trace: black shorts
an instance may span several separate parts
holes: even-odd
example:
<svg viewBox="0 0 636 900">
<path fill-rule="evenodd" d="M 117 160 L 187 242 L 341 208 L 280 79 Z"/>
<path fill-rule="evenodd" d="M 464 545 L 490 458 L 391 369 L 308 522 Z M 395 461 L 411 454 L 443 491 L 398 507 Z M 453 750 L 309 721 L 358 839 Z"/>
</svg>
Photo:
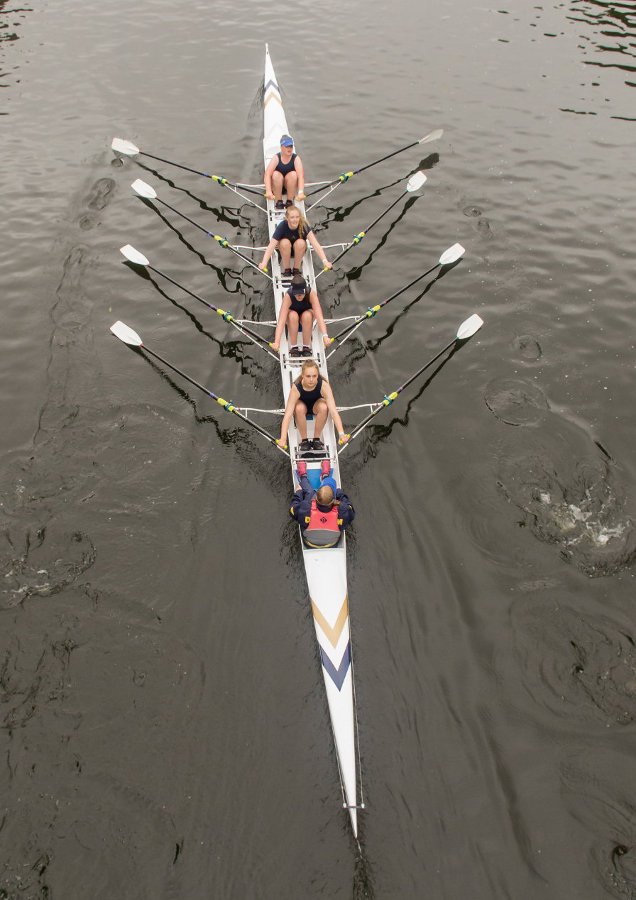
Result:
<svg viewBox="0 0 636 900">
<path fill-rule="evenodd" d="M 294 312 L 301 316 L 305 312 L 311 310 L 311 304 L 309 300 L 304 299 L 299 301 L 295 301 L 292 296 L 291 301 L 290 312 Z"/>
</svg>

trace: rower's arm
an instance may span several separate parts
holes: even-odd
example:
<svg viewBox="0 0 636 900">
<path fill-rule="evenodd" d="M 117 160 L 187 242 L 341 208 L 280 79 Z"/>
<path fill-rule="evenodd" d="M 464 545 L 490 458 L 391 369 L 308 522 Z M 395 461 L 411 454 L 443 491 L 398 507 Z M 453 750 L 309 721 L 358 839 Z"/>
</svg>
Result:
<svg viewBox="0 0 636 900">
<path fill-rule="evenodd" d="M 327 329 L 320 303 L 316 290 L 312 289 L 310 293 L 310 302 L 317 325 L 321 335 L 326 337 L 327 333 Z"/>
<path fill-rule="evenodd" d="M 303 164 L 301 159 L 297 154 L 294 164 L 295 169 L 298 179 L 297 193 L 298 195 L 302 194 L 304 199 L 305 176 Z"/>
<path fill-rule="evenodd" d="M 323 249 L 312 230 L 308 235 L 308 240 L 314 250 L 319 255 L 324 267 L 330 269 L 332 268 L 331 264 L 327 258 Z"/>
<path fill-rule="evenodd" d="M 300 396 L 297 388 L 295 384 L 293 384 L 290 391 L 281 425 L 281 429 L 279 443 L 285 447 L 287 444 L 288 429 L 294 412 L 295 406 Z"/>
<path fill-rule="evenodd" d="M 342 420 L 335 403 L 333 392 L 330 386 L 327 382 L 323 381 L 323 397 L 327 404 L 328 410 L 337 429 L 339 439 L 339 443 L 346 443 L 349 437 L 345 432 Z"/>
<path fill-rule="evenodd" d="M 278 242 L 276 239 L 272 238 L 267 246 L 262 260 L 260 264 L 259 263 L 259 268 L 265 270 L 270 259 L 272 255 L 278 246 Z"/>
</svg>

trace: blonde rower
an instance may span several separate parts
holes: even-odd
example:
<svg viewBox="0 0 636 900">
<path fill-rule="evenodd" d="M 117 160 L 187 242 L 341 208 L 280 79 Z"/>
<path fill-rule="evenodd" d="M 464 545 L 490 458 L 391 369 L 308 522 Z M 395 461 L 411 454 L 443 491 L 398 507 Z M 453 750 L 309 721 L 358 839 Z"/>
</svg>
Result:
<svg viewBox="0 0 636 900">
<path fill-rule="evenodd" d="M 291 205 L 286 211 L 285 219 L 278 224 L 266 249 L 259 267 L 264 272 L 273 253 L 278 249 L 280 253 L 282 274 L 285 278 L 300 273 L 304 255 L 309 242 L 325 267 L 331 269 L 331 264 L 327 258 L 323 249 L 315 236 L 311 227 L 298 208 Z M 293 273 L 290 265 L 293 252 Z"/>
<path fill-rule="evenodd" d="M 346 433 L 336 406 L 332 390 L 327 380 L 320 375 L 318 366 L 314 361 L 308 360 L 302 366 L 300 378 L 292 384 L 282 422 L 279 443 L 286 446 L 289 425 L 293 415 L 301 438 L 299 449 L 300 453 L 326 450 L 320 436 L 330 413 L 337 430 L 340 444 L 345 444 L 351 436 Z M 310 413 L 314 415 L 314 440 L 307 440 L 307 417 Z"/>
<path fill-rule="evenodd" d="M 273 341 L 271 347 L 278 353 L 283 331 L 286 323 L 291 357 L 306 356 L 312 356 L 311 343 L 311 335 L 314 317 L 326 347 L 330 343 L 322 311 L 316 290 L 310 288 L 302 275 L 294 275 L 291 284 L 283 298 Z M 300 326 L 302 334 L 303 345 L 302 349 L 296 346 Z"/>
</svg>

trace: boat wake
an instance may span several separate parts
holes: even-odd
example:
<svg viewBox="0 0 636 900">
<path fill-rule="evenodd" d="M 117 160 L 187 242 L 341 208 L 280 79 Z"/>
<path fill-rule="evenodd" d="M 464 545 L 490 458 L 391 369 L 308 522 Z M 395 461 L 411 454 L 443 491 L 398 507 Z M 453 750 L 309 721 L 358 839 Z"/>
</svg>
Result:
<svg viewBox="0 0 636 900">
<path fill-rule="evenodd" d="M 497 481 L 503 495 L 523 512 L 525 518 L 518 524 L 529 527 L 537 539 L 560 547 L 561 555 L 590 577 L 611 574 L 630 564 L 636 555 L 636 532 L 632 518 L 626 513 L 623 492 L 617 478 L 615 464 L 608 454 L 582 427 L 550 409 L 544 394 L 537 386 L 522 379 L 503 379 L 490 385 L 485 398 L 487 406 L 505 424 L 532 426 L 510 432 L 500 447 Z"/>
<path fill-rule="evenodd" d="M 588 734 L 594 722 L 606 734 L 606 729 L 630 727 L 636 720 L 636 644 L 630 634 L 631 626 L 605 617 L 589 617 L 583 611 L 564 604 L 553 598 L 559 594 L 552 589 L 550 599 L 526 598 L 515 603 L 511 611 L 511 622 L 515 636 L 515 652 L 520 662 L 524 687 L 537 703 L 559 718 L 562 726 L 572 729 L 578 734 L 583 721 Z"/>
</svg>

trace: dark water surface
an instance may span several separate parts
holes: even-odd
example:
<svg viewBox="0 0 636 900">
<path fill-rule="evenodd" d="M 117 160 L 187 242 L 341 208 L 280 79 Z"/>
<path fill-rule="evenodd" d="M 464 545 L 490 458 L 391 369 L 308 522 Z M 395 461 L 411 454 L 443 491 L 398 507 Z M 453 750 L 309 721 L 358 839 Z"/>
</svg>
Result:
<svg viewBox="0 0 636 900">
<path fill-rule="evenodd" d="M 0 898 L 90 898 L 436 898 L 588 900 L 636 897 L 636 732 L 634 311 L 636 12 L 633 2 L 573 0 L 552 4 L 454 2 L 295 3 L 282 9 L 249 2 L 5 2 L 0 2 L 3 239 L 0 245 L 3 323 L 0 333 L 0 510 Z M 239 243 L 263 240 L 263 224 L 230 194 L 184 171 L 113 164 L 109 140 L 121 136 L 154 153 L 241 180 L 259 180 L 261 117 L 258 97 L 266 39 L 282 86 L 288 118 L 311 178 L 332 177 L 443 126 L 445 138 L 353 180 L 311 216 L 323 240 L 348 240 L 398 194 L 397 181 L 424 163 L 429 179 L 420 200 L 397 207 L 322 285 L 323 303 L 340 314 L 362 311 L 425 271 L 456 240 L 467 248 L 465 260 L 432 284 L 395 302 L 343 350 L 330 372 L 342 406 L 381 398 L 446 343 L 469 313 L 479 312 L 487 325 L 424 386 L 414 385 L 343 458 L 343 475 L 358 511 L 348 557 L 365 800 L 360 860 L 339 802 L 336 766 L 297 538 L 285 515 L 290 473 L 282 457 L 183 382 L 114 340 L 107 328 L 121 317 L 152 347 L 217 392 L 245 406 L 280 406 L 278 368 L 201 306 L 123 265 L 117 249 L 129 241 L 163 270 L 236 315 L 272 317 L 264 280 L 164 208 L 160 214 L 134 198 L 128 184 L 142 176 L 171 204 Z"/>
</svg>

